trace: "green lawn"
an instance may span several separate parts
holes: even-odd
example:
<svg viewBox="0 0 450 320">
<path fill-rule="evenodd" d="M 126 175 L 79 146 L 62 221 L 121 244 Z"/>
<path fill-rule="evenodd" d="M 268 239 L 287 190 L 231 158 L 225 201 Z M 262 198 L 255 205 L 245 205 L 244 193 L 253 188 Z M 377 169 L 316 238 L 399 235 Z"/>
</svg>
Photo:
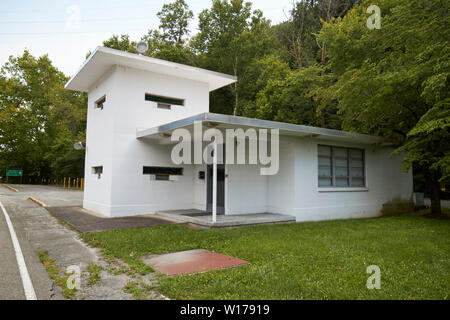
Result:
<svg viewBox="0 0 450 320">
<path fill-rule="evenodd" d="M 422 217 L 423 211 L 413 214 L 383 218 L 251 226 L 231 229 L 193 229 L 179 225 L 174 225 L 83 234 L 84 240 L 91 245 L 101 247 L 106 255 L 122 259 L 139 272 L 149 272 L 138 258 L 150 254 L 156 254 L 201 248 L 215 251 L 244 259 L 252 263 L 246 266 L 191 275 L 169 277 L 161 275 L 159 291 L 173 299 L 447 299 L 450 292 L 450 220 L 438 220 Z M 370 290 L 366 288 L 367 273 L 366 268 L 370 265 L 378 265 L 381 269 L 381 290 Z"/>
</svg>

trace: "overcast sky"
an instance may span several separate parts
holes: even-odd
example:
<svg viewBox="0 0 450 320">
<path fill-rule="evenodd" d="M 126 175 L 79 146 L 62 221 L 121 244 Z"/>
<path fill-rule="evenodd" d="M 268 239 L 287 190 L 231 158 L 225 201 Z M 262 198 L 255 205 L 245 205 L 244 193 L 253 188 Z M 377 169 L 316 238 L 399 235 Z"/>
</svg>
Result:
<svg viewBox="0 0 450 320">
<path fill-rule="evenodd" d="M 1 0 L 0 5 L 0 64 L 3 65 L 10 55 L 20 55 L 26 47 L 33 55 L 38 56 L 48 53 L 55 66 L 69 76 L 77 70 L 84 60 L 86 53 L 92 50 L 113 34 L 129 34 L 133 40 L 139 40 L 149 29 L 158 27 L 159 21 L 156 15 L 164 3 L 172 2 L 172 0 L 67 0 L 12 0 Z M 253 0 L 253 8 L 262 10 L 265 17 L 271 20 L 273 24 L 286 20 L 286 14 L 290 8 L 292 0 Z M 190 26 L 192 33 L 196 33 L 197 25 L 197 17 L 201 10 L 210 7 L 212 0 L 186 0 L 195 17 Z M 79 25 L 75 18 L 79 14 Z"/>
</svg>

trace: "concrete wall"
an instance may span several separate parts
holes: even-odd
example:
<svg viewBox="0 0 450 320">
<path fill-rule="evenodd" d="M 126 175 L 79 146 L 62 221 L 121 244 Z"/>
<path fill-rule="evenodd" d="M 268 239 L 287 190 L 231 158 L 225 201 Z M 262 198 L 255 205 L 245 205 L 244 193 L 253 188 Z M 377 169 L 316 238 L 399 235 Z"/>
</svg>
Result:
<svg viewBox="0 0 450 320">
<path fill-rule="evenodd" d="M 285 136 L 280 138 L 280 169 L 276 175 L 268 176 L 259 176 L 259 165 L 227 165 L 226 169 L 228 174 L 226 192 L 226 214 L 268 212 L 295 215 L 297 221 L 306 221 L 371 217 L 379 216 L 384 203 L 394 200 L 411 200 L 413 188 L 412 181 L 412 172 L 406 173 L 400 170 L 401 164 L 401 157 L 390 157 L 391 149 L 347 143 L 339 143 L 309 138 L 294 138 Z M 365 166 L 366 186 L 361 188 L 318 188 L 318 171 L 317 148 L 319 144 L 358 148 L 365 149 Z"/>
<path fill-rule="evenodd" d="M 171 147 L 153 142 L 136 140 L 136 128 L 148 128 L 208 111 L 209 107 L 209 93 L 208 84 L 186 80 L 118 66 L 114 68 L 90 90 L 88 97 L 88 107 L 86 173 L 84 207 L 108 216 L 119 216 L 152 213 L 159 210 L 190 208 L 201 205 L 204 201 L 200 193 L 202 182 L 197 182 L 197 188 L 192 187 L 195 168 L 191 166 L 184 166 L 184 174 L 176 181 L 151 181 L 149 175 L 143 175 L 143 166 L 173 166 L 170 157 Z M 145 93 L 184 99 L 184 106 L 172 106 L 172 110 L 158 109 L 155 102 L 145 101 Z M 103 110 L 95 109 L 95 100 L 106 94 L 106 102 Z M 101 179 L 91 173 L 91 166 L 103 165 L 103 173 Z"/>
<path fill-rule="evenodd" d="M 84 200 L 83 203 L 84 208 L 109 216 L 109 204 L 111 200 L 112 167 L 113 159 L 113 151 L 114 138 L 112 134 L 114 130 L 114 113 L 115 108 L 113 102 L 119 95 L 119 79 L 112 68 L 92 87 L 88 95 L 87 118 L 86 143 Z M 95 107 L 95 102 L 106 94 L 106 100 L 103 111 Z M 103 166 L 103 173 L 100 179 L 92 171 L 92 166 Z"/>
<path fill-rule="evenodd" d="M 371 217 L 380 216 L 383 203 L 393 199 L 410 200 L 413 192 L 412 173 L 405 173 L 400 170 L 401 164 L 400 157 L 389 158 L 392 150 L 369 146 L 328 141 L 319 141 L 312 139 L 304 139 L 297 142 L 295 149 L 295 206 L 292 211 L 298 221 L 320 220 L 354 218 Z M 332 145 L 336 146 L 360 148 L 365 150 L 365 166 L 366 186 L 361 188 L 318 188 L 318 171 L 317 148 L 318 144 Z"/>
<path fill-rule="evenodd" d="M 136 128 L 148 128 L 208 111 L 209 107 L 209 92 L 207 84 L 165 76 L 119 66 L 112 69 L 90 89 L 88 97 L 88 115 L 84 207 L 107 216 L 120 216 L 153 213 L 160 210 L 190 209 L 206 209 L 206 180 L 198 179 L 198 172 L 206 169 L 206 165 L 184 165 L 184 174 L 175 181 L 156 181 L 143 174 L 143 166 L 174 166 L 170 160 L 171 145 L 161 144 L 156 140 L 136 139 Z M 281 136 L 280 141 L 280 168 L 278 174 L 271 176 L 260 176 L 260 165 L 226 165 L 225 192 L 225 214 L 234 214 L 269 212 L 295 215 L 297 221 L 370 217 L 379 215 L 383 204 L 392 200 L 410 200 L 412 193 L 412 174 L 400 171 L 400 157 L 389 158 L 392 150 L 368 146 L 307 138 Z M 318 188 L 317 165 L 317 146 L 319 144 L 361 148 L 365 150 L 366 186 L 362 188 Z M 155 102 L 145 101 L 145 93 L 185 99 L 185 106 L 173 106 L 171 110 L 158 109 Z M 106 94 L 106 101 L 103 110 L 95 109 L 95 101 Z M 92 171 L 92 166 L 103 166 L 103 173 L 100 179 Z"/>
<path fill-rule="evenodd" d="M 294 148 L 296 140 L 288 137 L 280 137 L 280 147 L 279 151 L 280 155 L 279 170 L 276 175 L 267 176 L 268 183 L 267 194 L 267 207 L 266 211 L 274 213 L 288 214 L 292 214 L 292 208 L 294 207 L 295 185 L 295 152 Z"/>
<path fill-rule="evenodd" d="M 260 165 L 245 165 L 235 164 L 233 165 L 226 165 L 226 174 L 229 176 L 225 178 L 225 214 L 234 214 L 257 213 L 265 212 L 267 207 L 266 199 L 267 191 L 267 176 L 260 175 Z"/>
</svg>

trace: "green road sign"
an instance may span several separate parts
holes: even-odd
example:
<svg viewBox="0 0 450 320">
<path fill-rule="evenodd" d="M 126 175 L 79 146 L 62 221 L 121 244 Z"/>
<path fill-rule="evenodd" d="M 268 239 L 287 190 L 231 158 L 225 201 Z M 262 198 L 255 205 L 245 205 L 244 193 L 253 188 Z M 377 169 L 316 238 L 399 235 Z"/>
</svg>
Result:
<svg viewBox="0 0 450 320">
<path fill-rule="evenodd" d="M 6 176 L 19 176 L 19 177 L 23 176 L 23 170 L 19 169 L 21 170 L 7 170 L 6 172 Z"/>
</svg>

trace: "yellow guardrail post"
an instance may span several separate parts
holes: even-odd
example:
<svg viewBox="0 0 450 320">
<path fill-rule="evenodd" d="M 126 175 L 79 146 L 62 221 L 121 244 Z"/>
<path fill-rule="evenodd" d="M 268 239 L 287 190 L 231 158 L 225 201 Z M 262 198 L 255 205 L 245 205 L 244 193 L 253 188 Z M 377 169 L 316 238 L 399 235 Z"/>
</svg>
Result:
<svg viewBox="0 0 450 320">
<path fill-rule="evenodd" d="M 65 189 L 66 185 L 66 177 L 64 177 L 63 182 L 63 189 Z"/>
<path fill-rule="evenodd" d="M 79 179 L 77 176 L 76 181 L 76 189 L 78 189 L 79 185 Z"/>
<path fill-rule="evenodd" d="M 68 181 L 68 188 L 70 191 L 70 183 L 71 179 L 69 176 Z"/>
</svg>

